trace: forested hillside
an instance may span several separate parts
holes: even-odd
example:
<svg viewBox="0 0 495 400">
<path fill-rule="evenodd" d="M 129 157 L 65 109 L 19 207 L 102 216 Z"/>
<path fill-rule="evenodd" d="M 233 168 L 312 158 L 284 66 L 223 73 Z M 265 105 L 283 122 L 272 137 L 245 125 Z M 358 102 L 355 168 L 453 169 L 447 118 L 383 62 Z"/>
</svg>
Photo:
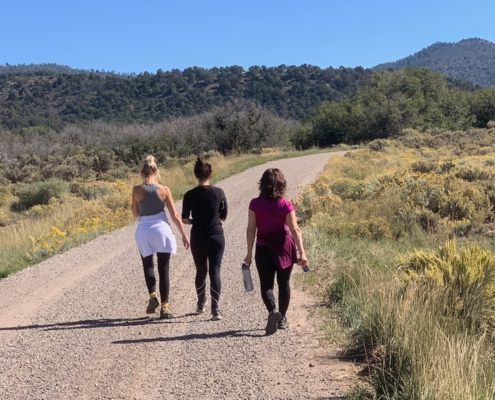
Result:
<svg viewBox="0 0 495 400">
<path fill-rule="evenodd" d="M 446 76 L 467 80 L 476 84 L 487 87 L 495 84 L 495 43 L 485 40 L 476 38 L 472 38 L 453 43 L 438 42 L 414 54 L 394 62 L 381 63 L 372 69 L 383 70 L 392 68 L 396 70 L 408 67 L 428 67 L 434 71 L 441 72 Z"/>
<path fill-rule="evenodd" d="M 399 135 L 405 128 L 413 128 L 421 131 L 437 128 L 453 130 L 467 130 L 474 127 L 485 128 L 490 121 L 495 121 L 495 86 L 474 91 L 470 91 L 455 89 L 443 75 L 426 68 L 408 68 L 398 71 L 382 71 L 374 73 L 366 83 L 356 89 L 353 94 L 338 102 L 322 102 L 317 111 L 309 120 L 309 130 L 300 129 L 292 141 L 297 147 L 326 146 L 339 143 L 359 143 Z"/>
<path fill-rule="evenodd" d="M 195 67 L 164 72 L 159 69 L 156 74 L 144 73 L 134 76 L 126 76 L 115 74 L 81 72 L 75 73 L 67 67 L 45 64 L 45 71 L 35 71 L 35 66 L 17 66 L 21 70 L 34 72 L 0 73 L 0 127 L 15 130 L 31 126 L 46 126 L 58 130 L 68 123 L 77 123 L 98 120 L 127 123 L 160 121 L 168 117 L 174 117 L 194 115 L 231 102 L 235 98 L 254 100 L 269 110 L 283 117 L 298 119 L 314 112 L 322 101 L 339 100 L 351 93 L 370 76 L 371 72 L 360 67 L 354 68 L 322 69 L 311 65 L 294 66 L 262 67 L 254 66 L 246 70 L 237 66 L 207 69 Z"/>
<path fill-rule="evenodd" d="M 126 77 L 135 76 L 135 73 L 117 73 L 113 71 L 109 71 L 94 69 L 87 70 L 85 69 L 77 69 L 66 65 L 62 65 L 54 63 L 45 63 L 37 64 L 33 63 L 29 64 L 18 64 L 14 65 L 7 63 L 4 65 L 0 65 L 0 74 L 21 73 L 46 72 L 51 72 L 61 74 L 79 74 L 83 73 L 88 74 L 93 73 L 104 76 L 113 75 L 119 77 Z"/>
</svg>

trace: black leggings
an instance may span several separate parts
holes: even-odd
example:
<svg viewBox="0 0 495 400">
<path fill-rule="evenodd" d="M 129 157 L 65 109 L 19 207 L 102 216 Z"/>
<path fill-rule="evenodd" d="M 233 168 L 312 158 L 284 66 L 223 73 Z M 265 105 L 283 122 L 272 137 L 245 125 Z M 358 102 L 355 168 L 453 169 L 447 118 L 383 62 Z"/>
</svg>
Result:
<svg viewBox="0 0 495 400">
<path fill-rule="evenodd" d="M 198 298 L 198 305 L 204 304 L 206 300 L 206 295 L 205 291 L 206 285 L 206 279 L 208 272 L 210 277 L 210 293 L 212 301 L 211 310 L 218 310 L 219 301 L 221 290 L 220 270 L 225 246 L 225 239 L 224 235 L 218 235 L 206 237 L 191 235 L 191 249 L 196 269 L 195 285 Z"/>
<path fill-rule="evenodd" d="M 170 288 L 169 275 L 170 253 L 156 253 L 157 255 L 159 279 L 159 283 L 160 297 L 162 303 L 169 301 L 169 290 Z M 153 258 L 153 254 L 146 257 L 141 256 L 144 270 L 145 279 L 148 290 L 150 294 L 156 291 L 156 280 L 154 270 Z"/>
<path fill-rule="evenodd" d="M 255 260 L 257 269 L 259 274 L 262 298 L 268 311 L 270 312 L 276 309 L 275 297 L 273 293 L 275 274 L 277 275 L 277 281 L 279 292 L 279 310 L 282 315 L 285 315 L 288 309 L 290 300 L 290 278 L 292 270 L 292 266 L 285 269 L 279 269 L 271 254 L 266 246 L 256 246 Z"/>
</svg>

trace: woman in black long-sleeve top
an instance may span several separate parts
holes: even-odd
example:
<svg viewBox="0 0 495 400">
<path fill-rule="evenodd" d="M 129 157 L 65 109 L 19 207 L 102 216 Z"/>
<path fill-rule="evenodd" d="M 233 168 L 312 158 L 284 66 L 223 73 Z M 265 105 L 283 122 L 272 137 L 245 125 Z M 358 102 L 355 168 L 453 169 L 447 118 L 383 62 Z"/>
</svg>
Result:
<svg viewBox="0 0 495 400">
<path fill-rule="evenodd" d="M 182 221 L 186 224 L 192 224 L 190 240 L 192 252 L 196 268 L 195 284 L 198 298 L 197 307 L 197 313 L 204 313 L 207 301 L 206 296 L 206 279 L 208 272 L 210 277 L 211 311 L 213 321 L 219 320 L 223 318 L 219 310 L 219 301 L 221 290 L 220 270 L 225 246 L 225 240 L 222 223 L 226 219 L 228 210 L 226 198 L 223 190 L 210 185 L 210 181 L 212 174 L 211 164 L 207 162 L 202 158 L 198 156 L 194 169 L 195 176 L 198 180 L 198 186 L 184 194 L 182 210 Z"/>
</svg>

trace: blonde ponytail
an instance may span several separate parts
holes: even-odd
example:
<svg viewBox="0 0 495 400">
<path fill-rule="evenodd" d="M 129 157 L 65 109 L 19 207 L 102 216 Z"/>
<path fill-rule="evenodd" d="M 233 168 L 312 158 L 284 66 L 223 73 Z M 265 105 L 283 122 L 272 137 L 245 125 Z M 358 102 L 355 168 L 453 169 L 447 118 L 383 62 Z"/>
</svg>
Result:
<svg viewBox="0 0 495 400">
<path fill-rule="evenodd" d="M 145 179 L 156 173 L 157 174 L 159 179 L 159 174 L 156 162 L 154 156 L 150 155 L 148 156 L 147 156 L 145 160 L 143 160 L 141 171 L 141 176 Z"/>
</svg>

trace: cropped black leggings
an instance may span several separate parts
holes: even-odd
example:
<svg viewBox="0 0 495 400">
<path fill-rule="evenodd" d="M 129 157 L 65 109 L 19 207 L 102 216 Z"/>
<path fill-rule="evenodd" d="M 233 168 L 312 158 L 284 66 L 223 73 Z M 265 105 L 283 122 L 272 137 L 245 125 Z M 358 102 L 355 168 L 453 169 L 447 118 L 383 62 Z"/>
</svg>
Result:
<svg viewBox="0 0 495 400">
<path fill-rule="evenodd" d="M 256 246 L 255 260 L 257 269 L 259 274 L 262 299 L 268 311 L 270 312 L 276 308 L 275 298 L 273 292 L 275 276 L 276 274 L 277 279 L 279 299 L 279 310 L 282 315 L 285 315 L 288 309 L 290 298 L 290 278 L 292 270 L 292 266 L 285 269 L 279 269 L 271 254 L 266 246 Z"/>
<path fill-rule="evenodd" d="M 157 255 L 159 279 L 159 284 L 160 298 L 162 303 L 169 301 L 169 292 L 170 286 L 169 275 L 170 253 L 156 253 Z M 145 279 L 148 290 L 150 294 L 156 291 L 156 280 L 154 270 L 153 258 L 153 254 L 146 257 L 141 256 L 144 270 Z"/>
<path fill-rule="evenodd" d="M 218 309 L 221 287 L 220 269 L 225 247 L 225 239 L 224 235 L 207 236 L 191 235 L 191 249 L 196 269 L 195 285 L 198 298 L 198 305 L 206 303 L 206 277 L 209 272 L 210 281 L 211 309 L 216 310 Z"/>
</svg>

